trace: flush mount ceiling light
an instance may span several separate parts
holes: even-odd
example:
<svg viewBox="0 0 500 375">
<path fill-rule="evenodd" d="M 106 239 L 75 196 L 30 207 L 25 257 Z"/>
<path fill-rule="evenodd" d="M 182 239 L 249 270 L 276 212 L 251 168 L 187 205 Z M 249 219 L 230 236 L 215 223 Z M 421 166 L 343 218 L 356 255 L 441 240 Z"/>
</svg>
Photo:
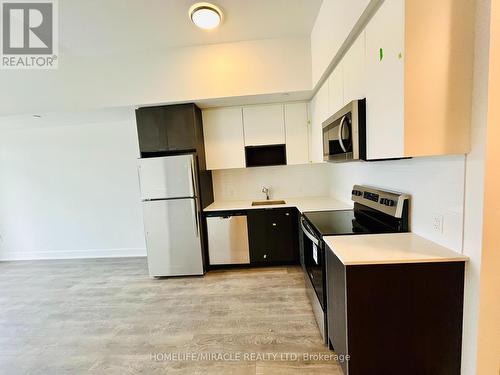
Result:
<svg viewBox="0 0 500 375">
<path fill-rule="evenodd" d="M 189 10 L 189 16 L 191 20 L 197 27 L 208 30 L 216 27 L 222 22 L 223 14 L 220 8 L 212 4 L 205 2 L 201 2 L 192 5 Z"/>
</svg>

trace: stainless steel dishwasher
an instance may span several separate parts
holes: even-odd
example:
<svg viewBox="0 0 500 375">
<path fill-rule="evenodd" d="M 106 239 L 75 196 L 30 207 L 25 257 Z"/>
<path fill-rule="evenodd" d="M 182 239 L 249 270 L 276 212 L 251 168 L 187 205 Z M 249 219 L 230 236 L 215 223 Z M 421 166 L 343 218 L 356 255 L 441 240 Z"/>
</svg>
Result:
<svg viewBox="0 0 500 375">
<path fill-rule="evenodd" d="M 247 219 L 246 212 L 240 211 L 229 211 L 227 212 L 221 212 L 207 213 L 207 221 L 209 253 L 209 261 L 210 265 L 250 264 Z"/>
</svg>

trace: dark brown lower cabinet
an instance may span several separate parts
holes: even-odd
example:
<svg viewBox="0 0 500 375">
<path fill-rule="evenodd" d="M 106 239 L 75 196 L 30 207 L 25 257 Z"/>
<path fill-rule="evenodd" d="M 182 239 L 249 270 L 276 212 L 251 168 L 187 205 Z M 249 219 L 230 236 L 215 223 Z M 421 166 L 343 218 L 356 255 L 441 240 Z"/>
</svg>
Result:
<svg viewBox="0 0 500 375">
<path fill-rule="evenodd" d="M 297 212 L 296 208 L 274 208 L 272 209 L 253 209 L 247 211 L 247 217 L 249 238 L 250 256 L 250 262 L 253 264 L 275 264 L 298 263 L 298 251 Z"/>
<path fill-rule="evenodd" d="M 326 248 L 328 333 L 329 342 L 338 355 L 349 355 L 349 360 L 341 363 L 344 375 L 460 375 L 462 330 L 464 274 L 464 262 L 358 265 L 343 265 L 331 250 Z"/>
</svg>

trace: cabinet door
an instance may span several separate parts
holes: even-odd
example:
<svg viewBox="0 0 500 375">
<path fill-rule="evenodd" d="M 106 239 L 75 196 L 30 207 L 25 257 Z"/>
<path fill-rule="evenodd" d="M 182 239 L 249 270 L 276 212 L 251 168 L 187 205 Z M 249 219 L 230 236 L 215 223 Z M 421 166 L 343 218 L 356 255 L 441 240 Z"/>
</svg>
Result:
<svg viewBox="0 0 500 375">
<path fill-rule="evenodd" d="M 248 146 L 283 144 L 285 143 L 284 114 L 283 104 L 279 104 L 277 105 L 266 105 L 243 107 L 243 117 L 245 140 L 245 145 Z"/>
<path fill-rule="evenodd" d="M 268 246 L 270 253 L 271 262 L 278 263 L 286 263 L 296 261 L 298 260 L 297 234 L 295 225 L 296 217 L 292 209 L 274 209 L 269 211 L 267 217 L 268 237 Z"/>
<path fill-rule="evenodd" d="M 325 250 L 326 256 L 326 277 L 327 299 L 327 312 L 328 338 L 335 352 L 339 355 L 347 355 L 348 342 L 347 329 L 347 317 L 346 310 L 347 306 L 346 295 L 346 280 L 345 282 L 346 271 L 345 267 L 330 249 L 327 246 Z M 344 374 L 348 374 L 348 362 L 344 360 L 341 364 Z"/>
<path fill-rule="evenodd" d="M 149 153 L 180 151 L 190 151 L 196 149 L 195 108 L 193 104 L 184 104 L 178 105 L 139 108 L 136 112 L 136 117 L 139 141 L 140 150 L 142 154 Z"/>
<path fill-rule="evenodd" d="M 344 106 L 353 100 L 365 98 L 366 94 L 365 79 L 365 32 L 363 31 L 358 37 L 347 52 L 343 60 L 344 93 Z"/>
<path fill-rule="evenodd" d="M 329 111 L 328 108 L 328 81 L 325 82 L 313 98 L 310 105 L 311 117 L 310 144 L 310 152 L 311 162 L 316 163 L 320 163 L 324 162 L 323 155 L 323 144 L 322 123 L 327 119 Z"/>
<path fill-rule="evenodd" d="M 212 170 L 218 169 L 241 168 L 245 168 L 245 159 L 244 138 L 242 116 L 242 111 L 241 107 L 229 107 L 227 108 L 208 109 L 202 111 L 203 119 L 203 124 L 207 169 Z"/>
<path fill-rule="evenodd" d="M 257 263 L 270 262 L 270 254 L 267 241 L 268 232 L 267 217 L 267 210 L 259 210 L 248 210 L 247 215 L 247 220 L 249 240 L 250 263 Z"/>
<path fill-rule="evenodd" d="M 167 134 L 166 134 L 164 110 L 160 107 L 155 108 L 141 108 L 136 110 L 136 118 L 140 152 L 142 153 L 151 153 L 168 151 Z"/>
<path fill-rule="evenodd" d="M 367 159 L 395 158 L 404 156 L 404 67 L 404 1 L 385 1 L 366 27 L 366 74 L 367 78 L 366 93 L 366 103 Z"/>
<path fill-rule="evenodd" d="M 296 221 L 297 219 L 295 209 L 274 209 L 248 210 L 247 216 L 250 252 L 250 259 L 251 263 L 270 263 L 274 264 L 295 262 L 298 261 L 298 238 Z"/>
<path fill-rule="evenodd" d="M 164 112 L 166 131 L 167 131 L 168 151 L 181 151 L 196 150 L 195 115 L 195 109 L 193 104 L 182 104 L 180 105 L 173 105 L 165 107 L 165 114 Z"/>
<path fill-rule="evenodd" d="M 328 79 L 328 102 L 329 116 L 334 114 L 344 106 L 344 93 L 343 70 L 343 62 L 341 61 L 333 71 Z"/>
<path fill-rule="evenodd" d="M 286 149 L 287 163 L 288 165 L 297 164 L 305 164 L 309 162 L 309 132 L 307 108 L 306 103 L 293 103 L 284 105 L 285 126 L 286 140 Z"/>
</svg>

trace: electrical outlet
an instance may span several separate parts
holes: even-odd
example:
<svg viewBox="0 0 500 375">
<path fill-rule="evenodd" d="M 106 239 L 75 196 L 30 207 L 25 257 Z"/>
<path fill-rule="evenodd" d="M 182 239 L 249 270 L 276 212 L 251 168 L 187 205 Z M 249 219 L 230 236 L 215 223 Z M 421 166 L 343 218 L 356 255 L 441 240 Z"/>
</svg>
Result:
<svg viewBox="0 0 500 375">
<path fill-rule="evenodd" d="M 439 233 L 443 233 L 443 228 L 444 216 L 440 214 L 435 214 L 432 219 L 432 227 L 434 231 Z"/>
</svg>

